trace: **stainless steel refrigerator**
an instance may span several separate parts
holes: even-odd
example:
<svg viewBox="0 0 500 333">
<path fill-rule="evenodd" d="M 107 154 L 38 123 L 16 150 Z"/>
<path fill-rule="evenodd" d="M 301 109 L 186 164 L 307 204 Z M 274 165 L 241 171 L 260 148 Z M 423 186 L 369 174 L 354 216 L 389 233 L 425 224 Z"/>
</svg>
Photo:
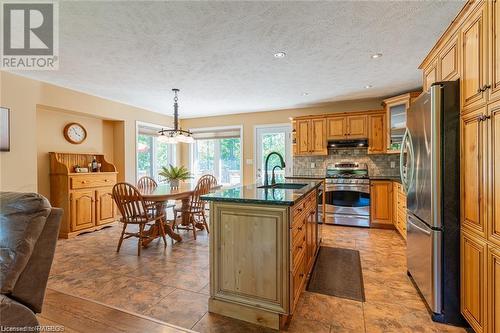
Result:
<svg viewBox="0 0 500 333">
<path fill-rule="evenodd" d="M 423 92 L 415 101 L 407 112 L 407 129 L 403 139 L 401 153 L 401 172 L 402 182 L 407 194 L 407 264 L 408 274 L 431 312 L 433 320 L 458 325 L 466 325 L 460 313 L 460 280 L 459 258 L 460 254 L 459 191 L 459 81 L 435 83 L 427 92 Z"/>
</svg>

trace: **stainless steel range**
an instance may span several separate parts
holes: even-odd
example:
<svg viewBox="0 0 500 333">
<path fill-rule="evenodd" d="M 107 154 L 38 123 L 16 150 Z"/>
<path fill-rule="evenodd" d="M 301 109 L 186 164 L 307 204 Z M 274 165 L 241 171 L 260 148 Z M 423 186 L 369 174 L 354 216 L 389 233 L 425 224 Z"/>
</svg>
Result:
<svg viewBox="0 0 500 333">
<path fill-rule="evenodd" d="M 324 221 L 328 224 L 342 225 L 362 227 L 369 227 L 370 221 L 370 185 L 367 165 L 362 163 L 342 162 L 333 164 L 327 166 L 326 175 L 326 190 L 325 195 L 326 209 Z"/>
</svg>

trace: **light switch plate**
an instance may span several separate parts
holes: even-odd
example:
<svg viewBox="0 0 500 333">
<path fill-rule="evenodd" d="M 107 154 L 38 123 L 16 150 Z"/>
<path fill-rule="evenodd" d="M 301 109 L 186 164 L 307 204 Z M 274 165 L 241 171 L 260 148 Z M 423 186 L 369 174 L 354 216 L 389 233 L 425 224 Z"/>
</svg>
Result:
<svg viewBox="0 0 500 333">
<path fill-rule="evenodd" d="M 317 165 L 313 162 L 311 162 L 310 167 L 311 168 L 315 168 L 316 166 Z"/>
<path fill-rule="evenodd" d="M 252 165 L 253 163 L 253 159 L 246 159 L 246 164 L 248 165 Z"/>
<path fill-rule="evenodd" d="M 393 168 L 395 168 L 395 162 L 393 161 L 390 162 L 390 167 Z"/>
</svg>

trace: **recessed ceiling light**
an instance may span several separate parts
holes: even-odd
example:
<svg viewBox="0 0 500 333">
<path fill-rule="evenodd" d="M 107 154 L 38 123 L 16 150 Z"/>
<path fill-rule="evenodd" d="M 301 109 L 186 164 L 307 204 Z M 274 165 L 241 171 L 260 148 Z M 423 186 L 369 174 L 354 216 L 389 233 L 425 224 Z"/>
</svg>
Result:
<svg viewBox="0 0 500 333">
<path fill-rule="evenodd" d="M 365 88 L 368 89 L 372 88 L 374 86 L 370 85 L 366 85 Z"/>
<path fill-rule="evenodd" d="M 284 52 L 278 52 L 274 54 L 274 57 L 277 58 L 282 58 L 286 57 L 286 53 Z"/>
<path fill-rule="evenodd" d="M 382 53 L 376 53 L 372 55 L 371 58 L 374 59 L 382 57 Z"/>
<path fill-rule="evenodd" d="M 308 92 L 304 92 L 303 91 L 302 96 L 307 96 L 310 94 Z"/>
</svg>

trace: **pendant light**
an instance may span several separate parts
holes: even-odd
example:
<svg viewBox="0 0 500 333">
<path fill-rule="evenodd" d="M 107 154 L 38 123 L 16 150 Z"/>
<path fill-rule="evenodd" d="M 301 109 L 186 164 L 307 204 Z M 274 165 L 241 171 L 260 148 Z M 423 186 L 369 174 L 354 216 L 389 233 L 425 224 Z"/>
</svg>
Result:
<svg viewBox="0 0 500 333">
<path fill-rule="evenodd" d="M 178 95 L 179 89 L 175 88 L 171 90 L 174 92 L 174 129 L 161 129 L 158 133 L 160 134 L 159 138 L 162 142 L 175 144 L 178 143 L 193 143 L 194 139 L 191 132 L 179 128 L 178 117 Z"/>
</svg>

